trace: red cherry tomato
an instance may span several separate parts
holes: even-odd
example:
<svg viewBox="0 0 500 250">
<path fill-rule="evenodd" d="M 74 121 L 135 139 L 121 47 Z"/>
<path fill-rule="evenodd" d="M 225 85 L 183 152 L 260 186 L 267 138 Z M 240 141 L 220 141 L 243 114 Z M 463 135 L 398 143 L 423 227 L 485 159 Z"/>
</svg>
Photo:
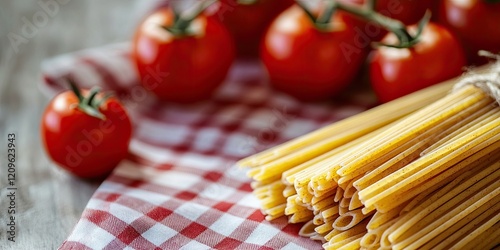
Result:
<svg viewBox="0 0 500 250">
<path fill-rule="evenodd" d="M 266 29 L 275 17 L 284 10 L 293 4 L 293 0 L 242 0 L 220 0 L 221 3 L 217 14 L 231 33 L 235 41 L 238 55 L 245 57 L 257 57 L 260 41 Z"/>
<path fill-rule="evenodd" d="M 439 20 L 460 38 L 466 50 L 469 59 L 469 63 L 474 64 L 482 64 L 488 61 L 478 56 L 477 53 L 480 50 L 486 50 L 495 53 L 500 53 L 500 3 L 488 3 L 483 0 L 443 0 L 440 7 L 440 11 Z"/>
<path fill-rule="evenodd" d="M 386 102 L 448 79 L 461 74 L 466 63 L 464 53 L 457 39 L 447 30 L 443 27 L 433 23 L 429 23 L 424 29 L 419 42 L 413 47 L 404 49 L 385 47 L 379 47 L 375 52 L 370 62 L 370 75 L 371 83 L 381 102 Z M 388 44 L 394 44 L 397 40 L 393 34 L 388 34 L 382 42 Z M 416 26 L 410 26 L 409 31 L 416 30 Z"/>
<path fill-rule="evenodd" d="M 265 35 L 261 49 L 261 58 L 268 72 L 271 83 L 274 87 L 299 99 L 308 101 L 325 99 L 338 93 L 351 82 L 360 68 L 366 54 L 364 45 L 360 42 L 356 32 L 352 29 L 351 20 L 348 15 L 338 12 L 332 17 L 332 30 L 326 31 L 319 31 L 301 8 L 295 5 L 291 7 L 276 18 Z"/>
<path fill-rule="evenodd" d="M 59 166 L 80 177 L 87 178 L 95 178 L 102 177 L 110 173 L 117 164 L 127 156 L 129 142 L 131 138 L 131 123 L 126 111 L 120 103 L 114 98 L 109 98 L 99 105 L 98 109 L 104 117 L 103 119 L 92 116 L 86 113 L 79 108 L 79 100 L 75 94 L 69 90 L 56 96 L 48 105 L 42 117 L 41 126 L 42 143 L 51 159 L 56 162 Z"/>
<path fill-rule="evenodd" d="M 160 9 L 145 19 L 136 32 L 133 44 L 133 58 L 137 67 L 141 82 L 145 88 L 151 90 L 160 100 L 185 103 L 198 101 L 209 98 L 224 79 L 234 59 L 235 54 L 233 40 L 225 27 L 213 16 L 208 17 L 202 14 L 193 20 L 187 29 L 188 35 L 176 35 L 164 28 L 173 26 L 174 14 L 170 9 Z"/>
</svg>

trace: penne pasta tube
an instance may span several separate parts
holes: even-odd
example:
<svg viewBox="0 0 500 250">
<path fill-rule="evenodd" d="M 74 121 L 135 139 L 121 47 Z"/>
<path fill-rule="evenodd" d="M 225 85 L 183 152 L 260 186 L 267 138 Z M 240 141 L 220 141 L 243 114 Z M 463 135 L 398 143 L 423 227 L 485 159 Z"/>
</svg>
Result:
<svg viewBox="0 0 500 250">
<path fill-rule="evenodd" d="M 371 216 L 373 214 L 368 214 L 366 215 L 362 213 L 361 209 L 356 209 L 358 210 L 350 211 L 340 215 L 340 217 L 336 219 L 333 225 L 334 228 L 341 231 L 345 231 L 357 225 L 362 221 L 367 218 Z M 368 221 L 365 222 L 368 223 Z"/>
<path fill-rule="evenodd" d="M 314 213 L 313 215 L 312 211 L 306 209 L 304 210 L 300 210 L 293 214 L 289 217 L 289 223 L 298 223 L 310 221 L 314 218 Z"/>
<path fill-rule="evenodd" d="M 386 224 L 387 222 L 392 220 L 398 217 L 400 212 L 405 206 L 407 204 L 401 204 L 401 205 L 385 213 L 379 212 L 380 211 L 375 212 L 373 216 L 369 222 L 367 226 L 368 231 L 369 230 L 373 230 L 381 226 Z"/>
<path fill-rule="evenodd" d="M 357 190 L 353 187 L 353 183 L 357 180 L 351 180 L 348 184 L 345 190 L 344 191 L 343 197 L 346 198 L 351 198 Z"/>
<path fill-rule="evenodd" d="M 292 186 L 286 186 L 283 191 L 282 193 L 283 197 L 289 198 L 288 197 L 298 194 L 297 193 L 294 187 Z"/>
<path fill-rule="evenodd" d="M 316 227 L 315 230 L 318 234 L 326 234 L 330 232 L 332 229 L 333 231 L 333 227 L 331 223 L 326 223 Z"/>
<path fill-rule="evenodd" d="M 348 207 L 343 207 L 339 206 L 339 214 L 340 216 L 344 216 L 346 213 L 350 212 L 350 211 Z"/>
<path fill-rule="evenodd" d="M 323 224 L 325 224 L 323 216 L 321 213 L 315 213 L 314 217 L 312 221 L 314 225 L 319 226 Z"/>
<path fill-rule="evenodd" d="M 360 222 L 360 223 L 353 227 L 347 230 L 339 230 L 334 228 L 338 233 L 334 236 L 328 239 L 327 240 L 332 243 L 339 242 L 340 242 L 353 236 L 360 234 L 364 234 L 367 232 L 366 225 L 367 224 L 369 219 L 365 220 Z"/>
<path fill-rule="evenodd" d="M 316 234 L 315 229 L 315 225 L 311 222 L 313 221 L 308 221 L 300 229 L 298 234 L 303 237 L 311 237 Z"/>
<path fill-rule="evenodd" d="M 344 232 L 335 229 L 334 228 L 331 232 L 326 235 L 325 234 L 325 239 L 326 241 L 330 241 L 332 238 L 337 236 L 338 235 L 342 234 Z"/>
<path fill-rule="evenodd" d="M 286 204 L 287 201 L 286 198 L 279 196 L 274 197 L 272 196 L 273 197 L 268 197 L 264 199 L 261 200 L 261 208 L 265 209 L 269 209 L 283 204 Z"/>
<path fill-rule="evenodd" d="M 339 207 L 340 206 L 336 205 L 322 211 L 321 212 L 323 218 L 326 219 L 331 220 L 336 219 L 339 215 Z"/>
<path fill-rule="evenodd" d="M 333 207 L 337 205 L 339 203 L 334 202 L 334 200 L 330 197 L 327 198 L 318 202 L 312 206 L 314 211 L 321 211 L 330 207 Z"/>
<path fill-rule="evenodd" d="M 363 247 L 370 249 L 375 249 L 380 247 L 380 243 L 382 236 L 383 232 L 397 221 L 397 217 L 373 229 L 367 229 L 369 230 L 368 231 L 363 237 L 360 243 L 362 248 Z M 371 219 L 367 226 L 367 228 L 369 228 L 369 224 L 371 223 Z"/>
<path fill-rule="evenodd" d="M 339 206 L 342 208 L 349 208 L 349 206 L 351 198 L 347 198 L 343 197 L 339 204 Z"/>
<path fill-rule="evenodd" d="M 265 220 L 270 221 L 276 219 L 285 215 L 285 212 L 284 214 L 286 204 L 283 204 L 266 210 L 262 213 L 266 214 Z"/>
<path fill-rule="evenodd" d="M 364 207 L 363 206 L 363 205 L 359 198 L 358 194 L 357 190 L 352 197 L 350 201 L 348 209 L 352 211 L 353 210 Z"/>
<path fill-rule="evenodd" d="M 355 239 L 345 244 L 340 245 L 338 248 L 335 246 L 333 246 L 329 249 L 347 250 L 356 250 L 360 249 L 360 242 L 363 235 L 359 235 L 354 238 Z"/>
<path fill-rule="evenodd" d="M 340 202 L 341 198 L 342 199 L 344 191 L 345 190 L 340 187 L 338 187 L 336 191 L 335 197 L 334 200 L 336 202 Z"/>
<path fill-rule="evenodd" d="M 320 241 L 323 243 L 326 243 L 325 239 L 324 241 L 324 236 L 320 234 L 315 234 L 309 237 L 311 240 Z"/>
</svg>

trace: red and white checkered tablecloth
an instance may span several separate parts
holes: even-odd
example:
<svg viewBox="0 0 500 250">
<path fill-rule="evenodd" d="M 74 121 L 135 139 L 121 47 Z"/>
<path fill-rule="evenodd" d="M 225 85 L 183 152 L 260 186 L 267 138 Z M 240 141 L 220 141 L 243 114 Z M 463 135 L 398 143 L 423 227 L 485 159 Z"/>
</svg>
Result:
<svg viewBox="0 0 500 250">
<path fill-rule="evenodd" d="M 128 159 L 124 160 L 97 190 L 88 203 L 77 225 L 60 248 L 65 249 L 321 249 L 321 244 L 297 235 L 301 225 L 288 224 L 286 217 L 268 223 L 261 213 L 257 199 L 251 193 L 250 182 L 244 171 L 233 166 L 236 160 L 364 110 L 375 102 L 369 90 L 353 91 L 334 102 L 315 104 L 301 103 L 283 94 L 274 92 L 268 87 L 265 72 L 260 64 L 255 62 L 238 62 L 232 69 L 227 79 L 212 100 L 192 105 L 180 105 L 155 102 L 139 85 L 130 57 L 128 44 L 118 44 L 64 55 L 45 61 L 42 66 L 44 80 L 40 86 L 43 93 L 50 97 L 67 88 L 65 78 L 72 77 L 80 87 L 90 87 L 96 85 L 115 91 L 129 109 L 135 128 Z"/>
</svg>

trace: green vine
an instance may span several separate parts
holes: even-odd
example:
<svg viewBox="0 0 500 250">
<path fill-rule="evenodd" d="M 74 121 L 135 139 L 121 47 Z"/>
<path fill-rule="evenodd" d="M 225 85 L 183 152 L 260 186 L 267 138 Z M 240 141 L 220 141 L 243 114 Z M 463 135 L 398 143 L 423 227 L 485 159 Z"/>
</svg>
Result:
<svg viewBox="0 0 500 250">
<path fill-rule="evenodd" d="M 379 13 L 375 10 L 376 0 L 368 0 L 365 6 L 358 7 L 342 3 L 336 0 L 328 0 L 324 12 L 320 17 L 315 17 L 312 13 L 302 2 L 304 0 L 296 0 L 297 4 L 302 8 L 318 30 L 322 31 L 329 30 L 331 23 L 331 17 L 336 10 L 341 10 L 375 23 L 387 30 L 395 34 L 398 39 L 398 44 L 388 44 L 378 43 L 378 45 L 399 48 L 408 48 L 413 46 L 419 42 L 423 30 L 430 20 L 431 14 L 428 10 L 418 24 L 417 32 L 413 35 L 409 33 L 406 26 L 398 20 L 390 18 Z"/>
</svg>

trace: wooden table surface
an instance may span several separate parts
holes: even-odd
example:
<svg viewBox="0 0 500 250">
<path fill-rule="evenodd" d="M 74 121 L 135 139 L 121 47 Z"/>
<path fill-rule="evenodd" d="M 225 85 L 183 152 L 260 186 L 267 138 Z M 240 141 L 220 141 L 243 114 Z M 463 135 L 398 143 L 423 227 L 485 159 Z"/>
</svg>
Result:
<svg viewBox="0 0 500 250">
<path fill-rule="evenodd" d="M 80 1 L 72 0 L 28 0 L 18 1 L 0 0 L 0 165 L 0 249 L 56 249 L 66 238 L 78 220 L 86 204 L 99 183 L 82 181 L 58 169 L 48 159 L 41 146 L 39 131 L 40 118 L 48 99 L 42 95 L 36 85 L 41 81 L 40 64 L 44 59 L 60 54 L 82 49 L 130 39 L 139 20 L 152 5 L 154 1 L 122 0 L 109 0 L 105 1 L 93 0 Z M 16 208 L 15 221 L 17 229 L 15 243 L 7 240 L 8 211 L 9 205 L 7 171 L 7 136 L 10 132 L 16 134 Z M 46 7 L 39 3 L 47 3 Z"/>
</svg>

